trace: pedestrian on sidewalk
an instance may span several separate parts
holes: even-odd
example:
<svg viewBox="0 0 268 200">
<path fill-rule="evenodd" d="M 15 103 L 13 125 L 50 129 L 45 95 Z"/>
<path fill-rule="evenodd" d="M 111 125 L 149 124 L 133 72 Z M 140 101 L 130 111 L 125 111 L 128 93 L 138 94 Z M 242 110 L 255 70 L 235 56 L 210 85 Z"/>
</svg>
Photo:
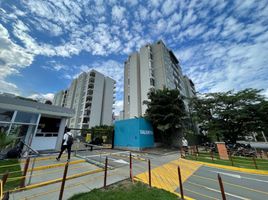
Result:
<svg viewBox="0 0 268 200">
<path fill-rule="evenodd" d="M 188 155 L 188 142 L 186 138 L 184 137 L 182 137 L 182 145 L 185 156 L 186 156 L 187 153 Z"/>
<path fill-rule="evenodd" d="M 68 158 L 67 162 L 69 162 L 70 161 L 71 149 L 73 142 L 73 135 L 70 131 L 70 128 L 66 127 L 65 129 L 65 133 L 64 134 L 61 148 L 61 152 L 60 153 L 56 159 L 58 161 L 59 161 L 61 156 L 63 152 L 67 149 L 68 154 Z"/>
</svg>

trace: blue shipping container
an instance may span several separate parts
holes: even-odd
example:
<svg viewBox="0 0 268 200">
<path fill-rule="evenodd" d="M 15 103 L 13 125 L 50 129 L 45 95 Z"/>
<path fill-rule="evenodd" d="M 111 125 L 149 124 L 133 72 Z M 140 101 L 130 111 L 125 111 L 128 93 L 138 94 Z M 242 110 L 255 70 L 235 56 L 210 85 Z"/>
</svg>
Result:
<svg viewBox="0 0 268 200">
<path fill-rule="evenodd" d="M 139 150 L 145 148 L 154 147 L 154 140 L 153 129 L 151 123 L 143 118 L 134 118 L 136 119 L 132 119 L 117 121 L 115 123 L 115 131 L 114 142 L 114 146 L 118 148 L 130 149 Z"/>
</svg>

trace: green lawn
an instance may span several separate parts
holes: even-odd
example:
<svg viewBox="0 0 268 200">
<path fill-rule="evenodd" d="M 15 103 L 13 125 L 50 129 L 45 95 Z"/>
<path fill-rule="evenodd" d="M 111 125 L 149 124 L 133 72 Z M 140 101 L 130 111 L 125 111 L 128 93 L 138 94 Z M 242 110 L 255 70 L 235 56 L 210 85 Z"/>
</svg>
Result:
<svg viewBox="0 0 268 200">
<path fill-rule="evenodd" d="M 6 184 L 4 188 L 4 191 L 6 191 L 14 188 L 19 186 L 20 182 L 20 180 L 12 180 L 12 178 L 17 177 L 18 177 L 22 176 L 21 167 L 20 169 L 19 161 L 16 159 L 11 159 L 9 160 L 0 160 L 0 178 L 2 178 L 2 175 L 7 171 L 9 171 L 9 177 Z M 3 167 L 7 165 L 11 165 L 12 166 L 5 167 Z M 16 171 L 18 172 L 15 172 Z M 14 172 L 16 173 L 13 173 Z"/>
<path fill-rule="evenodd" d="M 191 155 L 187 155 L 186 158 L 187 159 L 192 160 L 196 160 L 198 161 L 211 163 L 225 165 L 232 166 L 231 160 L 222 160 L 220 159 L 218 154 L 213 154 L 214 158 L 214 162 L 212 159 L 210 153 L 204 152 L 198 152 L 200 153 L 196 155 L 198 156 Z M 241 157 L 235 156 L 233 157 L 232 158 L 233 162 L 233 166 L 242 168 L 255 169 L 256 169 L 252 157 Z M 258 158 L 257 157 L 256 162 L 258 169 L 263 170 L 268 170 L 268 160 L 266 159 L 262 159 Z"/>
<path fill-rule="evenodd" d="M 133 184 L 128 181 L 124 181 L 124 182 L 112 186 L 107 189 L 95 189 L 87 193 L 83 193 L 75 195 L 68 200 L 123 200 L 177 200 L 179 199 L 176 195 L 166 191 L 155 188 L 149 188 L 148 186 L 138 182 Z"/>
</svg>

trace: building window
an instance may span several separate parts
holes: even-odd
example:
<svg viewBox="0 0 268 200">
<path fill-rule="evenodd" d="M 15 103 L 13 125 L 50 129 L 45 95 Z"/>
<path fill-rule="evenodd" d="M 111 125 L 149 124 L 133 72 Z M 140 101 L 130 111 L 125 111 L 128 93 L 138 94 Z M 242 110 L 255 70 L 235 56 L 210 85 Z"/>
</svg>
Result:
<svg viewBox="0 0 268 200">
<path fill-rule="evenodd" d="M 128 94 L 128 105 L 130 102 L 130 96 Z"/>
<path fill-rule="evenodd" d="M 155 82 L 153 78 L 150 78 L 150 84 L 151 86 L 155 86 Z"/>
<path fill-rule="evenodd" d="M 35 124 L 37 123 L 38 115 L 39 114 L 32 113 L 22 112 L 18 111 L 15 119 L 15 122 L 24 123 Z"/>
<path fill-rule="evenodd" d="M 9 122 L 12 120 L 12 117 L 14 113 L 14 111 L 7 110 L 3 109 L 0 109 L 0 121 Z"/>
<path fill-rule="evenodd" d="M 7 133 L 9 128 L 10 124 L 6 123 L 8 124 L 4 123 L 0 123 L 0 133 Z"/>
</svg>

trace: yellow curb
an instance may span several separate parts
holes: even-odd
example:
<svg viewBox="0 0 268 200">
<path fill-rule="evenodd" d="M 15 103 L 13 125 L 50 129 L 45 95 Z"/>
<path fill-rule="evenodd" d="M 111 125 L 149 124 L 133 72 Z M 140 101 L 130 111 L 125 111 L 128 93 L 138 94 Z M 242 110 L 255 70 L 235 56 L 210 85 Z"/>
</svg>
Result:
<svg viewBox="0 0 268 200">
<path fill-rule="evenodd" d="M 55 156 L 51 156 L 39 157 L 32 157 L 31 156 L 30 161 L 33 161 L 35 158 L 35 162 L 38 161 L 43 161 L 47 160 L 56 159 L 57 155 L 53 155 Z M 62 154 L 61 158 L 67 157 L 67 154 Z M 19 161 L 22 163 L 25 163 L 27 161 L 24 159 Z"/>
<path fill-rule="evenodd" d="M 56 183 L 61 182 L 63 178 L 59 178 L 52 180 L 48 181 L 35 184 L 27 186 L 26 186 L 23 188 L 19 188 L 12 190 L 8 191 L 11 192 L 16 192 L 24 190 L 34 189 L 35 188 L 44 186 Z M 92 174 L 104 171 L 103 169 L 97 169 L 95 170 L 84 172 L 77 174 L 76 174 L 66 177 L 66 180 L 68 180 L 76 178 L 83 176 Z"/>
<path fill-rule="evenodd" d="M 43 166 L 35 167 L 34 169 L 30 170 L 27 171 L 37 171 L 53 168 L 62 167 L 66 165 L 66 163 L 57 163 L 59 164 L 55 164 Z M 75 160 L 77 161 L 73 161 L 69 162 L 69 165 L 83 163 L 87 161 L 83 160 Z"/>
<path fill-rule="evenodd" d="M 252 173 L 262 175 L 268 175 L 268 171 L 262 170 L 248 169 L 231 166 L 228 166 L 216 164 L 203 162 L 199 161 L 192 161 L 191 159 L 191 162 L 199 163 L 199 164 L 211 167 L 215 167 L 229 170 L 237 171 L 247 173 Z M 181 158 L 179 159 L 185 160 L 187 159 L 183 159 Z M 189 161 L 188 159 L 187 161 Z"/>
</svg>

